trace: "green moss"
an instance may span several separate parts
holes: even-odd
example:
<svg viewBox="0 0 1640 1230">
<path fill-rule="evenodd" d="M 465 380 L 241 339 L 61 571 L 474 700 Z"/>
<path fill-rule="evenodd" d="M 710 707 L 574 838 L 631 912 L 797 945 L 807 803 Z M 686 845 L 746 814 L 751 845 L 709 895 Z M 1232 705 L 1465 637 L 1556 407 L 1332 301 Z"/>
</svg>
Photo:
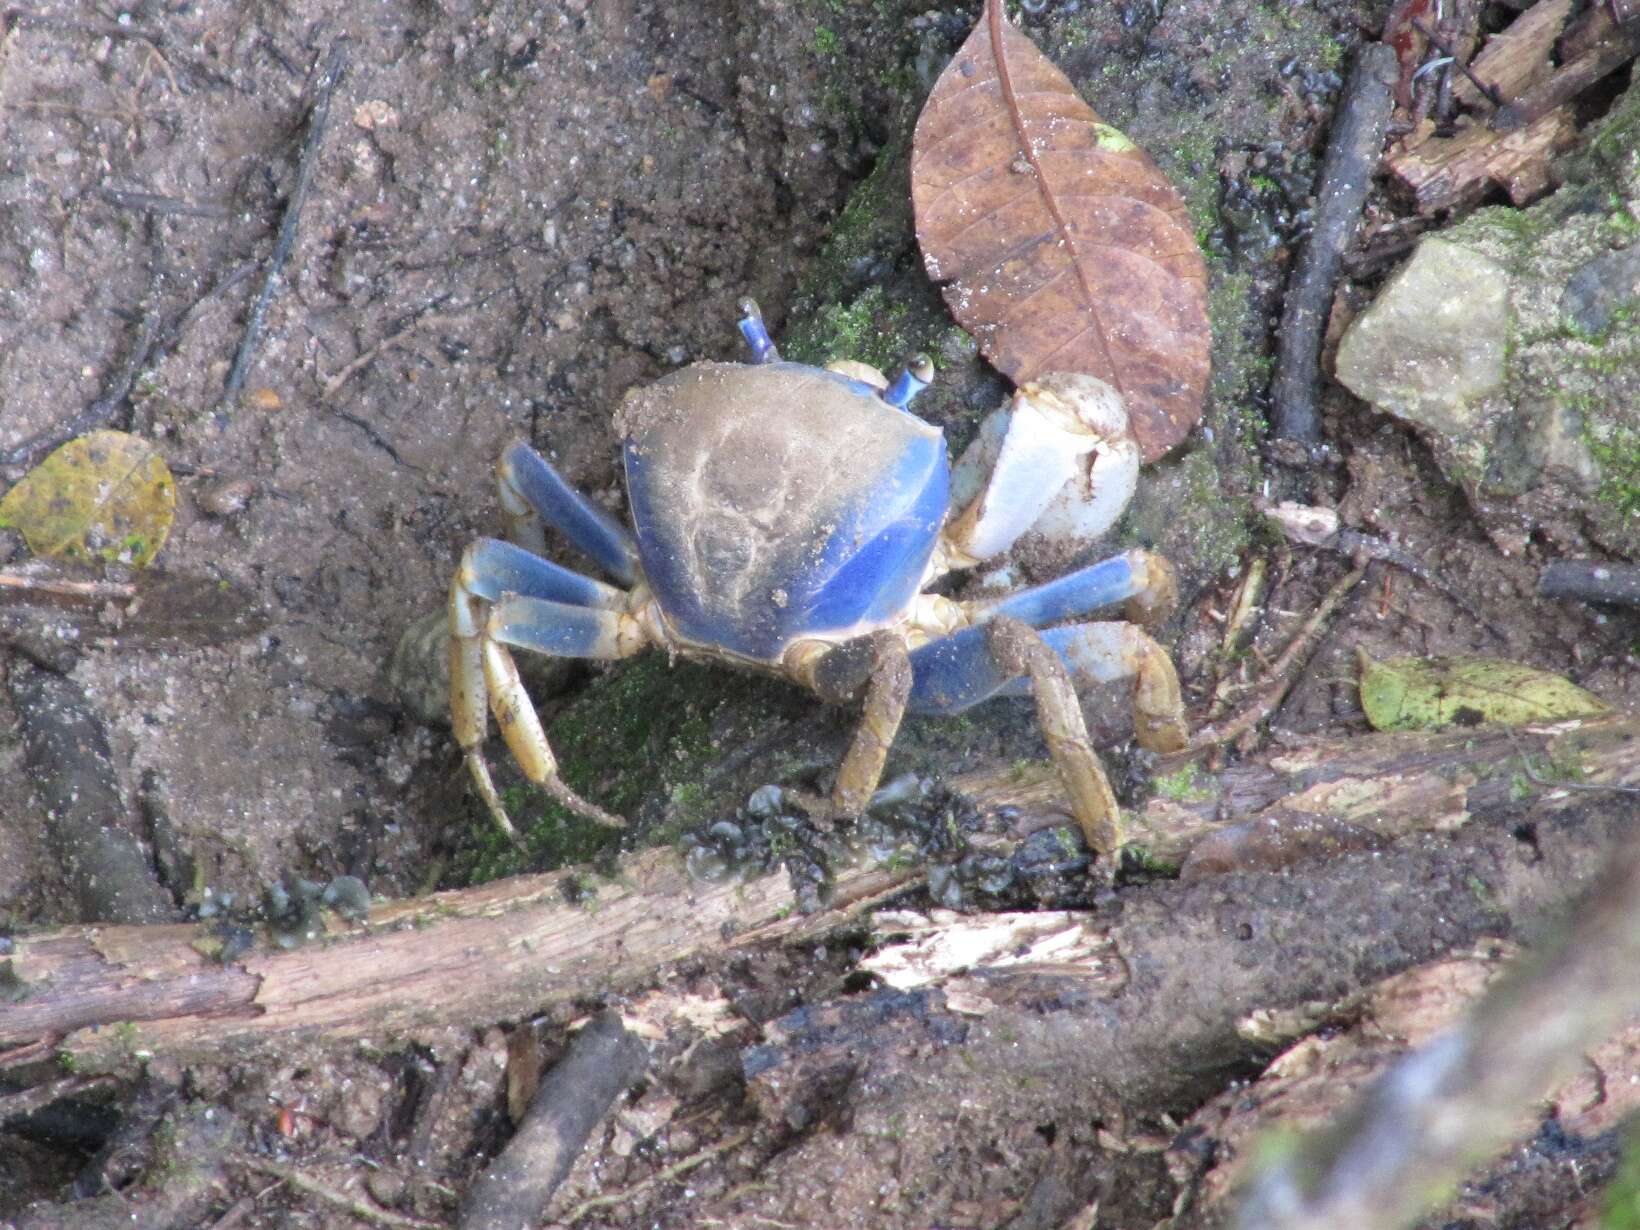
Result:
<svg viewBox="0 0 1640 1230">
<path fill-rule="evenodd" d="M 1618 517 L 1624 519 L 1640 516 L 1640 432 L 1632 428 L 1608 425 L 1604 430 L 1588 428 L 1592 416 L 1585 414 L 1587 441 L 1591 453 L 1602 468 L 1597 498 Z"/>
<path fill-rule="evenodd" d="M 825 57 L 835 56 L 842 48 L 841 39 L 835 31 L 824 25 L 817 25 L 814 30 L 811 43 L 812 48 L 817 55 Z"/>
<path fill-rule="evenodd" d="M 750 733 L 807 702 L 800 692 L 759 677 L 710 664 L 686 662 L 670 665 L 665 655 L 653 654 L 620 664 L 597 679 L 546 728 L 564 780 L 579 793 L 629 821 L 642 820 L 630 831 L 614 831 L 583 819 L 527 784 L 503 790 L 503 798 L 522 837 L 522 850 L 515 849 L 490 825 L 473 834 L 473 845 L 456 872 L 460 880 L 478 882 L 528 869 L 538 870 L 593 861 L 640 833 L 645 845 L 673 841 L 681 829 L 706 817 L 716 802 L 701 778 L 721 757 L 724 744 L 742 742 Z M 653 815 L 638 816 L 645 804 L 657 800 Z"/>
<path fill-rule="evenodd" d="M 1156 777 L 1153 784 L 1158 795 L 1179 802 L 1204 802 L 1215 798 L 1218 792 L 1215 780 L 1211 777 L 1200 773 L 1196 764 L 1187 764 L 1173 773 Z"/>
<path fill-rule="evenodd" d="M 1640 1230 L 1640 1127 L 1631 1127 L 1627 1134 L 1617 1172 L 1606 1192 L 1602 1204 L 1600 1223 L 1601 1230 Z"/>
<path fill-rule="evenodd" d="M 1127 845 L 1121 849 L 1120 854 L 1124 873 L 1161 878 L 1177 877 L 1179 870 L 1179 864 L 1156 855 L 1144 847 L 1136 845 Z"/>
<path fill-rule="evenodd" d="M 782 344 L 787 355 L 796 361 L 820 365 L 836 359 L 850 359 L 871 364 L 889 375 L 915 348 L 901 332 L 909 312 L 904 304 L 890 301 L 881 287 L 872 286 L 849 302 L 832 304 L 792 323 Z"/>
</svg>

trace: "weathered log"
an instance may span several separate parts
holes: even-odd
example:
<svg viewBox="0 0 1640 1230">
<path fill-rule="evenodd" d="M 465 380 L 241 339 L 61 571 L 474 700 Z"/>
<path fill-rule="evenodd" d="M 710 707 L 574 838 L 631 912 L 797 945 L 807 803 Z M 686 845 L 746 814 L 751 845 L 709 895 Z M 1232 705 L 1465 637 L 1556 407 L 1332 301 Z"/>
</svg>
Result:
<svg viewBox="0 0 1640 1230">
<path fill-rule="evenodd" d="M 481 1024 L 527 1016 L 545 1005 L 642 986 L 661 966 L 757 938 L 780 939 L 832 924 L 906 884 L 914 870 L 855 868 L 838 873 L 833 909 L 820 916 L 802 916 L 784 874 L 740 883 L 704 884 L 691 880 L 674 850 L 654 849 L 630 857 L 613 880 L 597 880 L 582 868 L 503 880 L 480 887 L 377 906 L 364 926 L 337 925 L 328 938 L 288 952 L 264 944 L 228 963 L 218 962 L 204 925 L 73 927 L 17 936 L 9 943 L 14 999 L 0 1008 L 0 1052 L 0 1064 L 36 1056 L 43 1045 L 55 1046 L 87 1070 L 104 1070 L 140 1055 L 163 1054 L 194 1061 L 219 1061 L 269 1043 L 285 1048 L 308 1041 L 333 1046 L 363 1037 L 392 1038 L 421 1027 Z"/>
<path fill-rule="evenodd" d="M 1239 873 L 1123 890 L 1094 912 L 1026 917 L 1023 950 L 974 933 L 1005 929 L 998 918 L 908 928 L 913 940 L 938 946 L 979 938 L 961 975 L 917 952 L 880 971 L 899 985 L 795 1011 L 764 1029 L 766 1044 L 745 1053 L 749 1090 L 769 1125 L 783 1124 L 800 1134 L 761 1164 L 755 1190 L 690 1209 L 696 1222 L 834 1224 L 841 1215 L 860 1227 L 904 1227 L 913 1208 L 919 1224 L 1067 1224 L 1097 1203 L 1100 1225 L 1154 1225 L 1180 1191 L 1158 1176 L 1159 1156 L 1178 1133 L 1173 1120 L 1269 1054 L 1269 1040 L 1247 1026 L 1289 1017 L 1313 1024 L 1346 1018 L 1362 987 L 1501 935 L 1532 947 L 1604 868 L 1619 840 L 1635 830 L 1633 800 L 1608 789 L 1487 802 L 1455 833 L 1411 836 L 1377 851 L 1346 854 L 1284 874 Z M 905 921 L 891 917 L 878 932 L 891 945 Z M 921 985 L 900 977 L 921 964 Z"/>
<path fill-rule="evenodd" d="M 421 1027 L 482 1024 L 526 1016 L 549 1004 L 628 991 L 649 983 L 669 964 L 755 943 L 817 934 L 918 880 L 921 870 L 901 863 L 838 870 L 828 911 L 802 916 L 784 873 L 717 885 L 693 881 L 675 851 L 660 849 L 629 856 L 613 879 L 601 880 L 578 868 L 377 906 L 365 925 L 338 927 L 327 939 L 289 952 L 262 945 L 226 964 L 213 959 L 203 926 L 72 927 L 18 936 L 8 942 L 13 997 L 0 1010 L 0 1044 L 14 1061 L 56 1046 L 89 1070 L 103 1070 L 148 1052 L 217 1062 L 263 1046 L 344 1045 L 362 1037 L 390 1039 Z M 1168 777 L 1170 794 L 1129 815 L 1129 835 L 1158 861 L 1180 863 L 1202 835 L 1280 811 L 1329 816 L 1382 836 L 1459 827 L 1473 810 L 1533 797 L 1534 814 L 1549 817 L 1591 788 L 1640 786 L 1640 720 L 1621 718 L 1539 729 L 1367 736 L 1291 747 L 1216 775 L 1179 770 Z M 1000 811 L 1010 832 L 984 839 L 994 847 L 1069 815 L 1050 767 L 1031 767 L 954 782 L 980 810 Z"/>
</svg>

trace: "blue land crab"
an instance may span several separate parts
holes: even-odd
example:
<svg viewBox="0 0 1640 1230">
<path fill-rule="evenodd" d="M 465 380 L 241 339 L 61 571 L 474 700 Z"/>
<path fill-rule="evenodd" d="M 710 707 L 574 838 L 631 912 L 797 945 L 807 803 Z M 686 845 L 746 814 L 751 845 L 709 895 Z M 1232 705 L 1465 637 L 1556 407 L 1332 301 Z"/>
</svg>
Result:
<svg viewBox="0 0 1640 1230">
<path fill-rule="evenodd" d="M 1139 460 L 1120 401 L 1108 384 L 1085 375 L 1054 374 L 1024 385 L 958 463 L 957 507 L 943 434 L 908 410 L 933 373 L 920 356 L 892 383 L 861 363 L 817 368 L 781 360 L 754 303 L 746 299 L 739 327 L 751 350 L 750 364 L 697 362 L 627 394 L 616 414 L 632 520 L 630 530 L 569 486 L 541 456 L 521 441 L 504 450 L 497 478 L 512 542 L 482 538 L 467 549 L 450 588 L 453 729 L 479 793 L 504 831 L 513 832 L 482 753 L 489 709 L 524 774 L 572 809 L 605 824 L 623 823 L 565 785 L 511 654 L 514 647 L 557 656 L 614 659 L 657 648 L 786 677 L 839 704 L 863 697 L 863 720 L 838 772 L 830 813 L 855 816 L 869 803 L 904 713 L 955 713 L 997 694 L 1033 692 L 1045 738 L 1091 848 L 1109 857 L 1121 841 L 1118 806 L 1088 739 L 1076 683 L 1131 679 L 1137 739 L 1154 750 L 1177 750 L 1187 738 L 1174 665 L 1144 628 L 1170 607 L 1175 587 L 1171 565 L 1144 550 L 1132 550 L 1039 586 L 968 602 L 925 591 L 932 581 L 1005 552 L 1075 482 L 1092 494 L 1076 502 L 1081 532 L 1103 532 L 1128 502 Z M 557 529 L 617 583 L 595 581 L 545 559 L 544 524 Z M 1126 620 L 1085 622 L 1086 615 L 1120 604 Z"/>
</svg>

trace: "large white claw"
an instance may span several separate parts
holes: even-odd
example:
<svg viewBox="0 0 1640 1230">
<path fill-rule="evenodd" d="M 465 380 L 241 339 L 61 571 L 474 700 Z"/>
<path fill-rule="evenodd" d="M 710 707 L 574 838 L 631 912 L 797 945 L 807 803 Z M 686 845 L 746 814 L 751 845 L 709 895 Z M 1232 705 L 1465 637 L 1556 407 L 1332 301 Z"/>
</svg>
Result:
<svg viewBox="0 0 1640 1230">
<path fill-rule="evenodd" d="M 1103 536 L 1121 515 L 1134 494 L 1141 457 L 1118 393 L 1104 381 L 1080 373 L 1051 373 L 1020 388 L 1009 403 L 990 414 L 952 472 L 952 506 L 961 510 L 946 527 L 944 537 L 945 557 L 951 566 L 965 566 L 1003 553 L 1029 530 L 1041 537 L 1057 557 L 1068 558 Z"/>
</svg>

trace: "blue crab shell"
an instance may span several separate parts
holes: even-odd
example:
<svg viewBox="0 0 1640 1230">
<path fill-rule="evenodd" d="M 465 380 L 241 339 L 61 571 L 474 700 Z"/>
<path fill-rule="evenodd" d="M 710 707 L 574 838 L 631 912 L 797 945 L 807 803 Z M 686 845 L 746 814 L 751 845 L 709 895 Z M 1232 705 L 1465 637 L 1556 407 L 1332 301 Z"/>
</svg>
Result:
<svg viewBox="0 0 1640 1230">
<path fill-rule="evenodd" d="M 892 623 L 917 593 L 948 507 L 949 462 L 940 430 L 883 401 L 870 386 L 842 375 L 793 363 L 777 362 L 757 366 L 699 362 L 628 394 L 616 418 L 640 560 L 651 589 L 674 631 L 686 640 L 772 665 L 791 641 L 812 635 L 840 639 Z"/>
</svg>

